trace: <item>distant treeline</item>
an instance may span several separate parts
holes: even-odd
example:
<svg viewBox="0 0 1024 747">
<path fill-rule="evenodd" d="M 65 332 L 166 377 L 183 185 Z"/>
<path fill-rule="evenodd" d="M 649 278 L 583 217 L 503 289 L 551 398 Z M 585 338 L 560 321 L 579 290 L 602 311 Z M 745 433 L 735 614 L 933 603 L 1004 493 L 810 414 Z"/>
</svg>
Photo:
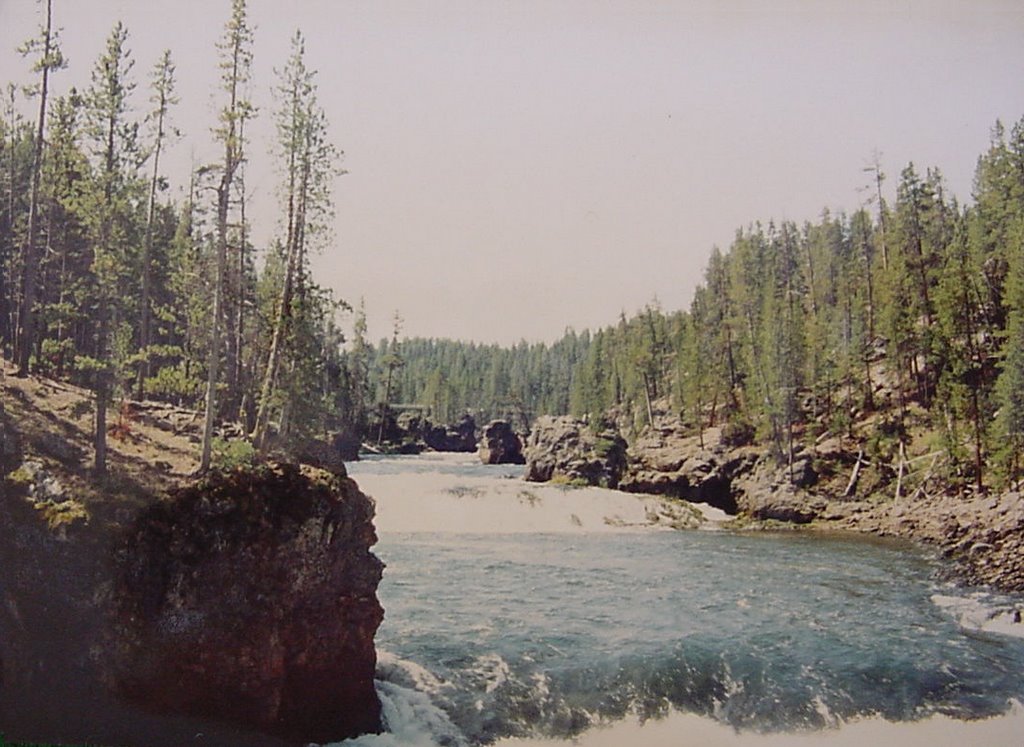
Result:
<svg viewBox="0 0 1024 747">
<path fill-rule="evenodd" d="M 713 250 L 689 310 L 666 313 L 654 304 L 616 325 L 591 333 L 569 332 L 554 345 L 485 346 L 417 339 L 402 344 L 401 397 L 430 406 L 443 420 L 465 408 L 487 416 L 530 417 L 545 413 L 603 418 L 610 411 L 629 427 L 642 428 L 665 403 L 697 434 L 714 425 L 724 426 L 732 438 L 758 439 L 784 458 L 799 444 L 829 434 L 848 436 L 855 420 L 882 410 L 892 449 L 907 441 L 912 426 L 932 430 L 936 445 L 948 454 L 946 479 L 955 484 L 1007 484 L 1020 480 L 1024 447 L 1024 119 L 1007 134 L 998 122 L 988 150 L 978 159 L 972 203 L 964 206 L 949 196 L 937 168 L 920 173 L 911 163 L 901 172 L 892 205 L 882 196 L 884 175 L 876 163 L 872 168 L 874 200 L 850 215 L 824 212 L 815 223 L 758 223 L 738 232 L 728 251 Z"/>
</svg>

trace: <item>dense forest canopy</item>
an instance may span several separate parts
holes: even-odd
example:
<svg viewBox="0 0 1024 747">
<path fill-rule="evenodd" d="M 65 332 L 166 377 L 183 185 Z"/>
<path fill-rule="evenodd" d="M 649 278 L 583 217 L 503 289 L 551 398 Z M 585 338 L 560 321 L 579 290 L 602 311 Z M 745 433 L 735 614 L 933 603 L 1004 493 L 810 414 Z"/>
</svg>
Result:
<svg viewBox="0 0 1024 747">
<path fill-rule="evenodd" d="M 996 122 L 988 151 L 978 158 L 972 204 L 962 205 L 948 195 L 940 171 L 907 165 L 898 177 L 894 202 L 886 201 L 880 186 L 886 175 L 875 165 L 876 198 L 849 215 L 823 212 L 816 222 L 754 224 L 739 230 L 727 251 L 713 250 L 689 310 L 667 313 L 654 304 L 616 325 L 593 332 L 570 332 L 552 346 L 522 344 L 509 349 L 430 340 L 405 342 L 402 395 L 447 416 L 462 407 L 489 416 L 530 418 L 545 413 L 600 419 L 612 412 L 627 429 L 638 430 L 653 421 L 655 412 L 671 411 L 697 433 L 716 425 L 769 445 L 782 460 L 798 441 L 848 433 L 855 419 L 879 410 L 891 414 L 896 443 L 906 438 L 909 420 L 927 422 L 949 457 L 950 482 L 984 486 L 990 470 L 996 482 L 1020 480 L 1024 425 L 1024 119 L 1008 132 Z"/>
<path fill-rule="evenodd" d="M 596 421 L 609 417 L 633 432 L 669 411 L 698 433 L 713 425 L 768 444 L 782 459 L 801 440 L 848 432 L 855 417 L 874 411 L 891 411 L 897 436 L 912 418 L 927 418 L 952 457 L 950 479 L 977 485 L 1020 480 L 1024 439 L 1024 119 L 1008 131 L 996 123 L 988 150 L 979 157 L 972 199 L 965 205 L 950 197 L 939 170 L 908 165 L 895 179 L 895 199 L 884 197 L 885 173 L 873 165 L 874 199 L 848 214 L 823 212 L 814 222 L 771 221 L 742 227 L 728 249 L 713 249 L 689 310 L 665 312 L 655 303 L 605 329 L 567 333 L 556 342 L 498 346 L 433 339 L 402 339 L 397 318 L 392 338 L 370 343 L 364 309 L 335 298 L 311 276 L 310 255 L 331 245 L 332 192 L 342 158 L 317 97 L 317 72 L 307 67 L 304 37 L 296 31 L 289 56 L 277 66 L 273 111 L 258 111 L 248 96 L 255 43 L 244 0 L 232 0 L 218 48 L 219 70 L 211 72 L 219 121 L 213 132 L 185 132 L 177 119 L 173 49 L 136 64 L 129 29 L 117 23 L 96 62 L 88 89 L 52 97 L 49 82 L 64 66 L 51 2 L 43 6 L 43 25 L 23 49 L 38 84 L 29 92 L 6 86 L 0 121 L 0 344 L 19 369 L 84 383 L 95 391 L 96 469 L 103 471 L 108 408 L 133 398 L 159 398 L 206 412 L 204 463 L 208 463 L 216 421 L 238 421 L 257 447 L 341 431 L 364 439 L 385 409 L 401 404 L 422 406 L 435 422 L 452 422 L 468 411 L 479 419 L 505 417 L 524 429 L 540 414 L 571 414 Z M 256 158 L 276 163 L 279 231 L 267 246 L 254 246 L 247 206 L 246 170 Z M 173 200 L 160 158 L 170 141 L 206 138 L 217 145 L 218 160 L 195 166 L 183 200 Z M 272 154 L 251 152 L 246 128 L 258 117 L 271 118 L 277 135 Z M 348 340 L 341 330 L 342 318 L 353 321 Z"/>
</svg>

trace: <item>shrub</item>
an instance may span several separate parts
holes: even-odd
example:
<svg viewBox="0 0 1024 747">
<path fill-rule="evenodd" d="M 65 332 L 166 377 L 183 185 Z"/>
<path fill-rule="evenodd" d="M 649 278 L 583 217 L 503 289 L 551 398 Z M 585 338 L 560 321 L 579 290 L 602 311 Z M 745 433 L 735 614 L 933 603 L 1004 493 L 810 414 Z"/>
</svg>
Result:
<svg viewBox="0 0 1024 747">
<path fill-rule="evenodd" d="M 221 471 L 232 471 L 240 467 L 250 467 L 255 465 L 257 453 L 252 444 L 246 440 L 227 440 L 220 438 L 214 438 L 211 444 L 211 461 L 214 468 Z"/>
</svg>

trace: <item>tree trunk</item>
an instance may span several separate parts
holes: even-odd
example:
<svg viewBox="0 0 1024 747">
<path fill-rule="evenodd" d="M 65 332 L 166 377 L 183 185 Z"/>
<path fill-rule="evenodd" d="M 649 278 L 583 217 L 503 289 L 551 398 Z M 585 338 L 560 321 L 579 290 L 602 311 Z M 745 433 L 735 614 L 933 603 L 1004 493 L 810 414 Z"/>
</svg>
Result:
<svg viewBox="0 0 1024 747">
<path fill-rule="evenodd" d="M 266 433 L 269 423 L 270 401 L 276 388 L 285 331 L 288 323 L 293 292 L 294 254 L 290 253 L 270 349 L 268 355 L 268 361 L 261 388 L 261 394 L 252 439 L 256 449 L 263 450 L 266 444 Z"/>
<path fill-rule="evenodd" d="M 40 180 L 41 176 L 45 118 L 48 90 L 48 78 L 50 63 L 52 16 L 52 0 L 47 0 L 47 18 L 44 33 L 44 44 L 40 98 L 40 104 L 33 155 L 33 166 L 31 178 L 29 210 L 26 242 L 24 251 L 21 310 L 20 314 L 21 330 L 18 347 L 18 375 L 23 376 L 28 375 L 31 351 L 35 338 L 35 316 L 36 288 L 39 259 L 35 245 Z"/>
<path fill-rule="evenodd" d="M 106 342 L 109 329 L 108 319 L 109 309 L 109 301 L 105 297 L 101 302 L 100 316 L 99 337 L 97 352 L 97 358 L 102 368 L 96 373 L 95 392 L 95 404 L 94 459 L 94 472 L 98 477 L 106 474 L 107 459 L 106 424 L 107 401 L 109 394 L 109 380 L 106 363 Z"/>
<path fill-rule="evenodd" d="M 231 169 L 226 168 L 218 192 L 218 231 L 216 276 L 214 286 L 214 295 L 213 316 L 211 324 L 211 336 L 208 355 L 207 386 L 205 402 L 205 417 L 200 466 L 201 472 L 210 468 L 214 420 L 216 416 L 217 399 L 216 394 L 221 348 L 221 318 L 223 314 L 223 300 L 226 263 L 226 246 L 228 199 L 228 189 L 231 179 Z"/>
<path fill-rule="evenodd" d="M 166 102 L 161 99 L 158 117 L 156 143 L 154 151 L 153 169 L 149 189 L 146 224 L 143 249 L 142 274 L 140 335 L 139 346 L 144 356 L 138 375 L 137 390 L 137 399 L 142 399 L 144 394 L 144 380 L 151 376 L 152 368 L 148 348 L 151 343 L 151 267 L 152 259 L 153 227 L 155 216 L 156 191 L 159 177 L 159 164 L 162 146 L 165 109 Z"/>
<path fill-rule="evenodd" d="M 288 192 L 286 242 L 286 267 L 266 369 L 264 375 L 252 439 L 255 447 L 262 452 L 265 448 L 270 414 L 270 403 L 276 388 L 286 327 L 290 317 L 298 254 L 299 216 L 296 209 L 299 144 L 293 131 L 288 153 Z M 296 123 L 299 96 L 297 84 L 293 82 L 291 91 L 292 121 L 294 127 Z"/>
<path fill-rule="evenodd" d="M 240 199 L 239 206 L 240 216 L 238 260 L 236 270 L 237 284 L 239 296 L 236 300 L 234 329 L 235 339 L 234 348 L 236 352 L 234 363 L 235 369 L 232 375 L 236 391 L 232 403 L 233 407 L 237 406 L 238 418 L 242 420 L 244 413 L 244 404 L 249 386 L 246 380 L 244 360 L 245 293 L 246 244 L 247 240 L 246 227 L 246 199 L 243 167 L 239 175 Z"/>
<path fill-rule="evenodd" d="M 264 450 L 270 411 L 270 401 L 276 388 L 285 331 L 290 316 L 297 260 L 294 176 L 290 180 L 290 188 L 288 210 L 287 261 L 272 339 L 268 357 L 268 361 L 261 388 L 261 392 L 252 439 L 257 449 Z"/>
</svg>

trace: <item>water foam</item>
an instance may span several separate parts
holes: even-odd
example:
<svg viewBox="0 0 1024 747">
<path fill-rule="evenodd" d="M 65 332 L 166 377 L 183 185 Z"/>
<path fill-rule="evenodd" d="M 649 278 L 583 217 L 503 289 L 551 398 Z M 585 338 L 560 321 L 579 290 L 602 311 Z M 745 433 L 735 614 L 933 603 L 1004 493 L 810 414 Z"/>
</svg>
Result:
<svg viewBox="0 0 1024 747">
<path fill-rule="evenodd" d="M 996 634 L 1024 639 L 1024 611 L 1019 602 L 990 592 L 980 591 L 964 594 L 955 594 L 955 588 L 949 588 L 947 593 L 936 593 L 931 596 L 931 601 L 938 607 L 953 617 L 961 628 L 967 631 Z"/>
<path fill-rule="evenodd" d="M 386 732 L 376 735 L 367 735 L 335 744 L 330 747 L 462 747 L 469 744 L 458 728 L 453 724 L 445 711 L 437 706 L 427 694 L 388 681 L 376 680 L 376 688 L 382 707 L 382 718 Z"/>
<path fill-rule="evenodd" d="M 411 483 L 409 475 L 366 472 L 354 475 L 363 491 L 373 496 L 377 504 L 376 526 L 379 533 L 450 533 L 473 534 L 548 533 L 587 534 L 638 531 L 698 524 L 701 520 L 684 505 L 655 496 L 641 496 L 594 487 L 576 488 L 530 483 L 514 478 L 498 480 L 488 476 L 456 475 L 438 470 L 417 473 Z"/>
</svg>

